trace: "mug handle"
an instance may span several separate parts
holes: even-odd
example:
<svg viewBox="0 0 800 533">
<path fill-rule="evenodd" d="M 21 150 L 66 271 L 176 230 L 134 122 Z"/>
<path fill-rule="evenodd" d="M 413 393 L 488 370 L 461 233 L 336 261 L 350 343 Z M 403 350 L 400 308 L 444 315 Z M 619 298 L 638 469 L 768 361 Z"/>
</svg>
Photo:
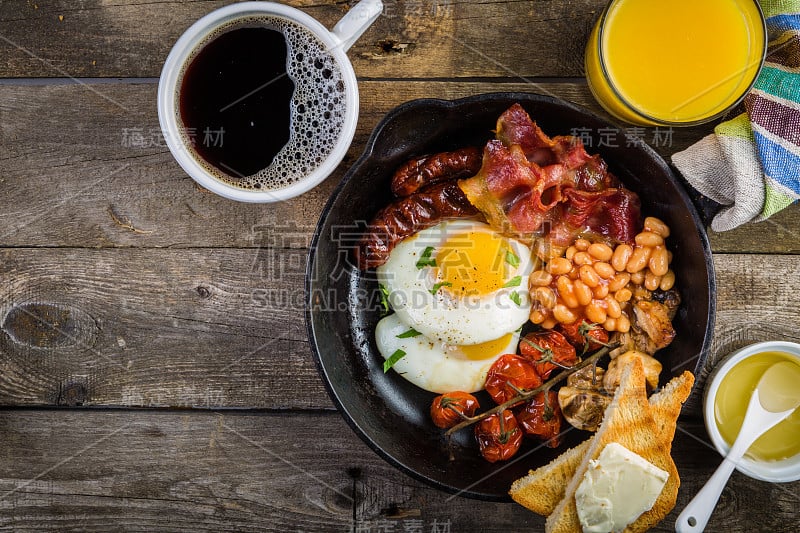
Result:
<svg viewBox="0 0 800 533">
<path fill-rule="evenodd" d="M 352 8 L 348 12 L 334 27 L 332 31 L 333 35 L 339 40 L 342 50 L 346 52 L 354 43 L 378 17 L 382 13 L 383 5 L 381 0 L 361 0 Z"/>
</svg>

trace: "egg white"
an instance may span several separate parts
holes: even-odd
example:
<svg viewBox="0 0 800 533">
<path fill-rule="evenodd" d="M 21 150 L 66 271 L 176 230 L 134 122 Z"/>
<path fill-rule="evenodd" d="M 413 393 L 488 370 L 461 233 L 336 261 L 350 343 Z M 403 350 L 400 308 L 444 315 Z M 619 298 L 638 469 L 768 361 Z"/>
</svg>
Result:
<svg viewBox="0 0 800 533">
<path fill-rule="evenodd" d="M 435 226 L 421 231 L 399 243 L 392 251 L 386 263 L 377 268 L 378 281 L 389 291 L 389 303 L 402 321 L 431 339 L 454 345 L 480 344 L 500 337 L 516 330 L 528 321 L 531 305 L 528 289 L 528 278 L 532 270 L 533 262 L 530 249 L 518 241 L 502 237 L 485 224 L 464 219 L 445 221 Z M 465 234 L 471 231 L 490 232 L 505 241 L 505 245 L 513 252 L 520 261 L 516 267 L 505 263 L 504 281 L 508 282 L 519 276 L 519 286 L 503 287 L 485 295 L 455 296 L 444 287 L 432 294 L 437 282 L 441 281 L 436 267 L 417 268 L 417 262 L 423 254 L 426 247 L 440 249 L 451 236 Z"/>
<path fill-rule="evenodd" d="M 397 337 L 410 329 L 396 313 L 379 320 L 376 329 L 376 342 L 383 359 L 388 359 L 399 349 L 406 353 L 393 365 L 392 369 L 413 384 L 431 392 L 441 394 L 454 391 L 475 392 L 483 389 L 489 368 L 503 354 L 516 353 L 520 335 L 514 331 L 509 342 L 494 354 L 489 354 L 483 359 L 471 359 L 457 346 L 451 346 L 439 341 L 432 340 L 422 335 L 405 338 Z"/>
</svg>

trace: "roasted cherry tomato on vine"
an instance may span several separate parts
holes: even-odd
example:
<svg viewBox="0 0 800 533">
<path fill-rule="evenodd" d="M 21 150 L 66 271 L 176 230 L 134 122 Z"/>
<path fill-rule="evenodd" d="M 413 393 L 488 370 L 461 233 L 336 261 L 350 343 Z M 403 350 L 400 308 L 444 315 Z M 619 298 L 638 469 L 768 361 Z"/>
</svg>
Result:
<svg viewBox="0 0 800 533">
<path fill-rule="evenodd" d="M 518 395 L 519 390 L 536 388 L 542 384 L 542 380 L 531 363 L 525 358 L 512 354 L 507 354 L 500 357 L 489 369 L 485 384 L 485 389 L 497 404 L 501 404 Z"/>
<path fill-rule="evenodd" d="M 562 439 L 560 435 L 561 425 L 563 419 L 558 401 L 558 394 L 554 391 L 548 391 L 547 396 L 543 393 L 538 394 L 519 411 L 516 415 L 519 425 L 527 435 L 530 435 L 542 440 L 544 445 L 551 448 L 557 448 L 561 443 Z"/>
<path fill-rule="evenodd" d="M 435 425 L 444 429 L 449 428 L 457 424 L 465 417 L 471 417 L 479 406 L 478 400 L 472 395 L 468 393 L 460 391 L 454 391 L 438 396 L 433 400 L 430 410 L 431 417 Z"/>
<path fill-rule="evenodd" d="M 513 413 L 507 409 L 501 413 L 492 415 L 480 421 L 475 428 L 475 434 L 482 456 L 490 462 L 495 462 L 511 458 L 518 450 L 521 444 L 523 435 Z"/>
<path fill-rule="evenodd" d="M 552 330 L 542 332 L 530 333 L 521 340 L 519 345 L 520 353 L 530 361 L 541 378 L 546 380 L 553 370 L 568 368 L 579 362 L 575 349 L 561 333 Z"/>
<path fill-rule="evenodd" d="M 559 324 L 558 328 L 572 345 L 581 353 L 593 352 L 599 349 L 604 345 L 608 344 L 609 336 L 608 332 L 599 324 L 592 324 L 583 319 L 570 324 Z"/>
</svg>

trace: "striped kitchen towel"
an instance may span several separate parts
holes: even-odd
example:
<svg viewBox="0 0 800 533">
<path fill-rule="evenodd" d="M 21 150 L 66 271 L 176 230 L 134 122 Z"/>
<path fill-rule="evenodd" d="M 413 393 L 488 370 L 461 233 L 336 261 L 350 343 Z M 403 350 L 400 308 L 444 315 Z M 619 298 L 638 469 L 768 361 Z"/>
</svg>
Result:
<svg viewBox="0 0 800 533">
<path fill-rule="evenodd" d="M 712 134 L 685 150 L 673 155 L 672 162 L 696 190 L 725 207 L 713 219 L 711 228 L 716 231 L 729 230 L 751 220 L 763 220 L 786 207 L 800 198 L 800 0 L 762 0 L 760 3 L 765 16 L 770 40 L 765 64 L 752 90 L 744 100 L 746 112 L 717 126 Z"/>
</svg>

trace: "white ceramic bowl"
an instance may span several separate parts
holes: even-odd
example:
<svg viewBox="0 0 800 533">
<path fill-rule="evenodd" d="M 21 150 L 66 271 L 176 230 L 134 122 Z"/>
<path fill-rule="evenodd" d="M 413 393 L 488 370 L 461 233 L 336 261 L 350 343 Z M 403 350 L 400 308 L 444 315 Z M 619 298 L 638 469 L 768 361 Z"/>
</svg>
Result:
<svg viewBox="0 0 800 533">
<path fill-rule="evenodd" d="M 721 455 L 725 456 L 731 448 L 722 437 L 716 423 L 715 414 L 715 398 L 722 380 L 736 364 L 754 355 L 765 352 L 781 352 L 795 359 L 800 365 L 800 344 L 781 341 L 769 341 L 750 345 L 734 352 L 725 358 L 713 372 L 707 384 L 704 399 L 704 418 L 707 431 L 714 445 Z M 757 479 L 772 482 L 787 482 L 800 480 L 800 453 L 792 457 L 778 461 L 769 461 L 757 460 L 747 457 L 742 458 L 736 469 L 744 474 Z"/>
</svg>

